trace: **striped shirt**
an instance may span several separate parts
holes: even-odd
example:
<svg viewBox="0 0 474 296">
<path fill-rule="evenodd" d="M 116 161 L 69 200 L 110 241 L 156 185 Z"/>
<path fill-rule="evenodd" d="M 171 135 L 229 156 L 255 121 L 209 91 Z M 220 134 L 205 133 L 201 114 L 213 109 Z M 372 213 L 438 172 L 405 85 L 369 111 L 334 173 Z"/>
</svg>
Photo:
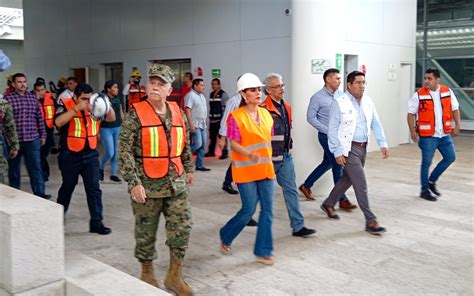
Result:
<svg viewBox="0 0 474 296">
<path fill-rule="evenodd" d="M 38 139 L 46 139 L 46 133 L 44 124 L 38 102 L 35 96 L 29 92 L 25 92 L 23 96 L 19 94 L 15 91 L 7 95 L 4 99 L 9 102 L 13 110 L 14 119 L 20 143 L 22 142 L 32 141 Z"/>
</svg>

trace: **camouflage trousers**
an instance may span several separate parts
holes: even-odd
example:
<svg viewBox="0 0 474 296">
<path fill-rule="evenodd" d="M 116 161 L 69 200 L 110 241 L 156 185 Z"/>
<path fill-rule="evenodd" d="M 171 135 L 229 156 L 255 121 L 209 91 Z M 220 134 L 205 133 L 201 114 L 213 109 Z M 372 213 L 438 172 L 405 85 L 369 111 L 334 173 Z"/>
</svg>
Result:
<svg viewBox="0 0 474 296">
<path fill-rule="evenodd" d="M 6 183 L 5 182 L 5 177 L 8 176 L 8 163 L 4 156 L 2 140 L 0 138 L 0 184 L 8 184 Z M 0 137 L 1 137 L 3 138 L 4 137 L 0 135 Z"/>
<path fill-rule="evenodd" d="M 166 243 L 170 250 L 170 256 L 181 260 L 184 258 L 188 244 L 192 226 L 191 208 L 188 199 L 187 192 L 177 196 L 162 198 L 147 198 L 145 204 L 140 204 L 132 201 L 132 206 L 135 217 L 135 238 L 136 242 L 135 257 L 141 261 L 148 260 L 152 260 L 157 257 L 156 253 L 155 244 L 160 215 L 162 212 L 166 222 L 165 225 L 167 238 Z"/>
</svg>

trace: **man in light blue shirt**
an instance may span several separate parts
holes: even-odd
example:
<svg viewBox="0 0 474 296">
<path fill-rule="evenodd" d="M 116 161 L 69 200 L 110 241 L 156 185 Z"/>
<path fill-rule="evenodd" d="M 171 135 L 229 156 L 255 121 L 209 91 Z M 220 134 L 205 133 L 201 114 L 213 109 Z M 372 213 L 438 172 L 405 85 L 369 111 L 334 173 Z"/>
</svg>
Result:
<svg viewBox="0 0 474 296">
<path fill-rule="evenodd" d="M 334 154 L 336 161 L 339 165 L 344 166 L 343 175 L 336 184 L 327 198 L 320 207 L 330 219 L 340 219 L 336 213 L 334 207 L 342 193 L 343 195 L 352 184 L 359 206 L 363 212 L 366 220 L 366 231 L 372 234 L 380 235 L 387 230 L 378 224 L 376 217 L 370 209 L 368 199 L 368 191 L 364 168 L 367 150 L 367 145 L 370 135 L 370 131 L 373 130 L 384 159 L 388 158 L 388 152 L 387 145 L 382 125 L 379 119 L 372 99 L 364 94 L 366 82 L 364 73 L 357 71 L 352 71 L 347 78 L 347 92 L 335 100 L 330 109 L 328 129 L 328 143 L 330 151 Z"/>
<path fill-rule="evenodd" d="M 204 157 L 206 148 L 207 136 L 207 118 L 208 114 L 207 105 L 207 101 L 203 93 L 205 88 L 203 79 L 197 78 L 192 81 L 192 89 L 185 97 L 185 113 L 189 123 L 193 141 L 191 145 L 191 149 L 197 155 L 196 162 L 196 171 L 210 171 L 209 168 L 204 167 Z"/>
<path fill-rule="evenodd" d="M 311 97 L 307 112 L 307 120 L 314 128 L 318 130 L 318 140 L 324 151 L 323 158 L 321 162 L 306 179 L 304 183 L 299 186 L 299 190 L 303 193 L 307 200 L 314 200 L 311 189 L 315 182 L 330 169 L 332 170 L 334 184 L 336 184 L 342 175 L 343 167 L 336 163 L 334 156 L 329 149 L 327 133 L 328 133 L 329 115 L 330 107 L 334 100 L 342 94 L 338 89 L 340 85 L 341 81 L 340 73 L 338 69 L 331 68 L 324 72 L 323 77 L 325 84 L 323 88 L 317 92 Z M 350 202 L 344 193 L 340 198 L 339 204 L 341 209 L 349 212 L 357 207 Z"/>
</svg>

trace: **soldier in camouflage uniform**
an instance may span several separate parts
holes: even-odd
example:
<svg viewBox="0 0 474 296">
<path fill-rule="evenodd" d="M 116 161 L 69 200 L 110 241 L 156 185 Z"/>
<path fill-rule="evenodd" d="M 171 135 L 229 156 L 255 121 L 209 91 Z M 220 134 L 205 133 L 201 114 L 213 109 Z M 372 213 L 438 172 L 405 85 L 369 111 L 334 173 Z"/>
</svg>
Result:
<svg viewBox="0 0 474 296">
<path fill-rule="evenodd" d="M 5 137 L 0 134 L 0 184 L 4 184 L 5 173 L 8 171 L 7 162 L 4 156 L 3 151 L 3 145 L 7 145 L 9 148 L 9 158 L 13 158 L 17 155 L 19 148 L 19 141 L 13 116 L 13 111 L 11 107 L 6 100 L 0 98 L 0 131 L 4 131 Z M 6 143 L 2 143 L 5 138 Z"/>
<path fill-rule="evenodd" d="M 128 189 L 131 195 L 133 212 L 135 216 L 135 235 L 136 243 L 135 256 L 142 264 L 141 280 L 158 287 L 158 283 L 154 277 L 152 261 L 156 258 L 155 242 L 160 213 L 163 213 L 166 221 L 167 244 L 170 250 L 170 267 L 165 280 L 165 286 L 179 295 L 192 295 L 192 289 L 184 280 L 182 276 L 182 266 L 192 227 L 191 210 L 188 199 L 189 187 L 193 179 L 193 167 L 190 146 L 190 133 L 186 117 L 175 103 L 166 101 L 172 90 L 171 85 L 174 80 L 174 73 L 168 66 L 159 64 L 152 64 L 149 69 L 146 87 L 147 96 L 145 101 L 133 105 L 122 126 L 119 143 L 119 162 L 121 174 L 128 185 Z M 156 121 L 159 117 L 159 124 L 152 125 L 157 129 L 162 131 L 164 136 L 154 142 L 146 142 L 151 136 L 147 133 L 150 125 L 143 122 L 151 119 Z M 177 117 L 183 123 L 181 127 L 181 143 L 174 138 L 176 128 L 175 121 Z M 147 145 L 160 151 L 160 155 L 148 156 Z M 146 165 L 146 161 L 165 161 L 166 165 L 156 165 L 150 166 Z M 177 149 L 177 153 L 173 159 L 173 154 Z"/>
</svg>

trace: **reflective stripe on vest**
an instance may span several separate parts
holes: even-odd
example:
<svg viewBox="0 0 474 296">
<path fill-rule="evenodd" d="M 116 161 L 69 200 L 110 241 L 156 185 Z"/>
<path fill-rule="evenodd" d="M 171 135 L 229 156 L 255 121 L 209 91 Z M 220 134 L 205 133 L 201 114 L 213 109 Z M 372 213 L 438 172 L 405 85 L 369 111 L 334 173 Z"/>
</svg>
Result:
<svg viewBox="0 0 474 296">
<path fill-rule="evenodd" d="M 424 87 L 418 90 L 419 106 L 417 121 L 417 126 L 419 135 L 426 137 L 433 136 L 435 133 L 435 111 L 434 102 L 428 89 Z M 444 85 L 440 85 L 440 99 L 442 110 L 442 119 L 443 131 L 447 134 L 452 131 L 452 116 L 451 95 L 450 91 L 448 87 Z"/>
<path fill-rule="evenodd" d="M 173 102 L 166 102 L 171 112 L 171 128 L 170 137 L 171 143 L 168 142 L 165 129 L 161 120 L 151 105 L 147 100 L 133 105 L 141 124 L 140 132 L 141 136 L 142 157 L 143 161 L 143 169 L 147 177 L 156 179 L 164 177 L 168 174 L 171 163 L 174 165 L 180 177 L 184 172 L 184 167 L 180 157 L 185 147 L 186 141 L 184 118 L 183 120 L 179 106 Z"/>
<path fill-rule="evenodd" d="M 97 136 L 100 125 L 100 121 L 93 120 L 87 111 L 86 113 L 85 120 L 87 124 L 86 125 L 84 121 L 84 117 L 82 112 L 78 111 L 70 121 L 69 124 L 67 139 L 67 147 L 70 151 L 77 152 L 82 151 L 85 147 L 86 141 L 86 137 L 90 149 L 96 149 L 97 145 Z M 62 99 L 63 103 L 67 110 L 73 109 L 76 105 L 74 99 L 70 98 L 68 99 Z"/>
<path fill-rule="evenodd" d="M 54 102 L 52 98 L 52 94 L 50 92 L 46 92 L 44 95 L 44 99 L 42 108 L 44 112 L 43 113 L 45 125 L 49 128 L 53 128 L 54 126 L 54 119 L 55 109 Z"/>
<path fill-rule="evenodd" d="M 275 177 L 272 160 L 271 136 L 271 132 L 273 124 L 273 119 L 270 114 L 266 109 L 258 107 L 258 117 L 261 125 L 257 125 L 243 107 L 232 112 L 232 118 L 234 118 L 239 128 L 241 139 L 240 145 L 254 154 L 259 155 L 259 161 L 252 161 L 248 156 L 232 151 L 232 174 L 233 178 L 236 183 L 243 183 L 256 181 Z"/>
</svg>

